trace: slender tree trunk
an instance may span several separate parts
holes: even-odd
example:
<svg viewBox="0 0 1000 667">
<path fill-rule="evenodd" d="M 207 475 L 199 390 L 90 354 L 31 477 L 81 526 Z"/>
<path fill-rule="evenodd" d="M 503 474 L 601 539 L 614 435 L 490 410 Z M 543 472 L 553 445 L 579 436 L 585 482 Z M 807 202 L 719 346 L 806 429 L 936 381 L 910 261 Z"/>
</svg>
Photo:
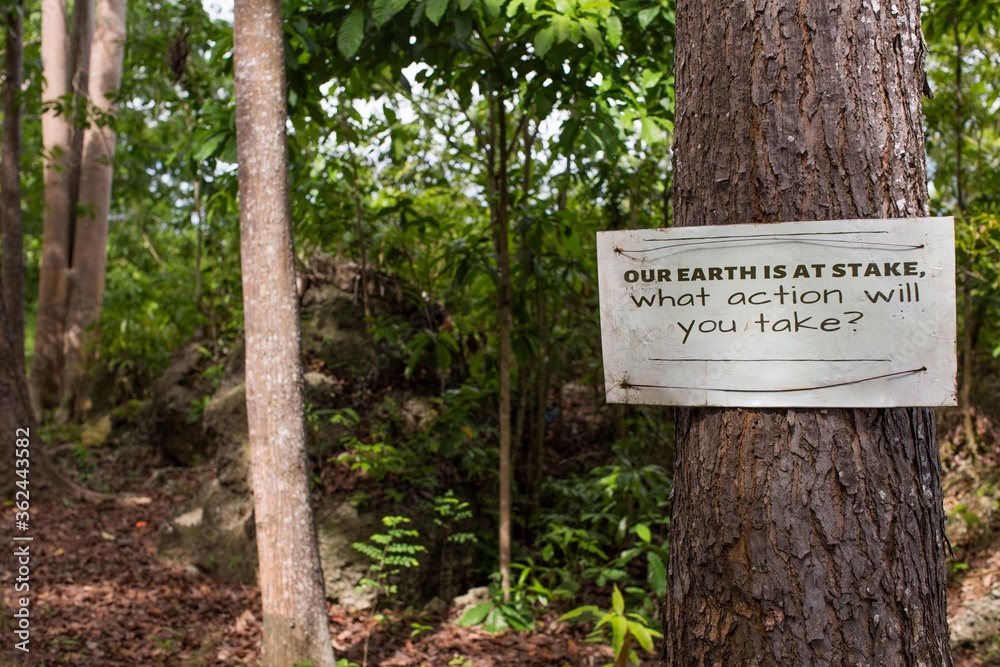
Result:
<svg viewBox="0 0 1000 667">
<path fill-rule="evenodd" d="M 246 339 L 246 391 L 260 584 L 264 614 L 263 664 L 267 667 L 286 667 L 309 659 L 314 667 L 333 667 L 334 663 L 314 521 L 309 496 L 301 362 L 301 336 L 295 280 L 288 173 L 288 150 L 285 132 L 286 112 L 282 14 L 281 0 L 237 0 L 234 13 L 235 81 L 242 266 Z"/>
<path fill-rule="evenodd" d="M 976 435 L 972 409 L 972 392 L 974 377 L 973 357 L 974 353 L 973 334 L 970 324 L 970 318 L 974 311 L 971 290 L 974 247 L 967 252 L 963 262 L 961 275 L 962 307 L 965 315 L 959 357 L 961 364 L 961 382 L 958 398 L 959 407 L 962 418 L 966 444 L 971 451 L 976 452 Z M 966 223 L 967 207 L 965 196 L 963 150 L 965 124 L 963 78 L 963 45 L 959 28 L 960 20 L 957 0 L 952 0 L 951 7 L 952 30 L 955 43 L 955 183 L 956 205 L 960 220 Z"/>
<path fill-rule="evenodd" d="M 2 225 L 3 247 L 3 299 L 10 325 L 9 333 L 14 353 L 14 369 L 23 376 L 25 370 L 24 347 L 24 263 L 20 176 L 21 146 L 21 93 L 23 53 L 22 44 L 22 20 L 23 2 L 18 2 L 3 13 L 6 38 L 5 61 L 5 77 L 3 97 L 4 114 L 2 144 L 2 155 L 0 159 L 0 220 Z"/>
<path fill-rule="evenodd" d="M 38 305 L 33 363 L 29 386 L 33 411 L 38 417 L 48 397 L 57 394 L 62 365 L 62 328 L 65 317 L 66 283 L 70 257 L 70 162 L 72 130 L 67 113 L 59 113 L 56 107 L 68 99 L 71 67 L 67 46 L 69 40 L 65 0 L 43 0 L 42 9 L 43 110 L 42 119 L 42 138 L 44 154 L 44 177 L 45 199 L 43 213 L 43 236 Z"/>
<path fill-rule="evenodd" d="M 830 410 L 771 409 L 691 409 L 679 410 L 668 596 L 664 607 L 665 644 L 661 662 L 668 667 L 870 665 L 883 667 L 952 666 L 947 625 L 942 498 L 932 410 L 922 408 Z M 920 103 L 922 76 L 919 0 L 901 0 L 891 6 L 863 1 L 746 4 L 733 0 L 714 3 L 679 0 L 677 8 L 675 186 L 675 222 L 680 226 L 732 223 L 923 216 L 927 201 Z"/>
<path fill-rule="evenodd" d="M 499 381 L 499 562 L 501 577 L 501 588 L 506 600 L 510 594 L 512 465 L 511 440 L 511 331 L 512 323 L 510 289 L 509 234 L 509 202 L 507 124 L 505 103 L 501 92 L 491 90 L 489 100 L 489 123 L 487 152 L 488 176 L 488 194 L 493 225 L 499 277 L 497 296 L 497 310 L 499 329 L 498 369 Z"/>
<path fill-rule="evenodd" d="M 125 31 L 126 0 L 99 0 L 89 70 L 90 103 L 103 117 L 99 122 L 90 124 L 83 133 L 84 137 L 78 200 L 83 213 L 76 217 L 64 337 L 64 365 L 60 391 L 60 404 L 57 421 L 65 421 L 78 412 L 74 403 L 80 392 L 85 362 L 86 331 L 99 319 L 104 295 L 108 229 L 116 136 L 109 122 L 116 109 L 112 97 L 121 85 Z"/>
</svg>

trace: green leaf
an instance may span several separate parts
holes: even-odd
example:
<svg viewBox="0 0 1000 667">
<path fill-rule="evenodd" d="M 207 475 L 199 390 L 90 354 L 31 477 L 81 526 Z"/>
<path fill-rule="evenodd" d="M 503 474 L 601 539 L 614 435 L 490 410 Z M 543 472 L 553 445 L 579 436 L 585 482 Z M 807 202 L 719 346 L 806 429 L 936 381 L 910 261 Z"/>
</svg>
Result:
<svg viewBox="0 0 1000 667">
<path fill-rule="evenodd" d="M 444 14 L 447 9 L 449 0 L 428 0 L 427 7 L 425 13 L 428 19 L 433 25 L 438 26 Z"/>
<path fill-rule="evenodd" d="M 612 598 L 612 605 L 614 610 L 617 614 L 622 615 L 625 613 L 625 605 L 623 596 L 616 584 L 613 589 Z"/>
<path fill-rule="evenodd" d="M 337 45 L 338 49 L 345 58 L 350 59 L 354 57 L 363 42 L 364 36 L 364 12 L 360 9 L 354 9 L 343 22 L 337 36 Z"/>
<path fill-rule="evenodd" d="M 372 19 L 379 28 L 387 23 L 408 4 L 408 0 L 374 0 L 372 7 Z"/>
<path fill-rule="evenodd" d="M 610 45 L 615 48 L 620 47 L 623 32 L 623 28 L 621 20 L 617 15 L 612 15 L 607 18 L 606 27 L 607 39 Z"/>
<path fill-rule="evenodd" d="M 509 18 L 513 18 L 523 3 L 523 0 L 511 0 L 507 7 L 506 12 L 506 16 Z"/>
<path fill-rule="evenodd" d="M 201 142 L 193 156 L 194 161 L 198 162 L 202 162 L 208 159 L 216 150 L 222 142 L 226 140 L 228 133 L 224 132 L 219 132 L 211 135 L 206 139 Z"/>
<path fill-rule="evenodd" d="M 660 13 L 660 7 L 653 7 L 641 10 L 638 14 L 638 20 L 641 28 L 645 30 L 648 26 Z"/>
<path fill-rule="evenodd" d="M 485 9 L 489 19 L 492 20 L 496 19 L 500 15 L 501 7 L 501 0 L 482 0 Z"/>
<path fill-rule="evenodd" d="M 590 615 L 597 616 L 600 611 L 595 605 L 586 605 L 575 608 L 564 614 L 557 619 L 560 622 L 566 621 L 578 618 L 584 615 Z"/>
<path fill-rule="evenodd" d="M 462 12 L 466 11 L 470 8 L 472 4 L 472 0 L 459 0 L 459 7 Z"/>
<path fill-rule="evenodd" d="M 661 79 L 664 73 L 660 71 L 649 69 L 644 69 L 640 78 L 640 83 L 644 89 L 648 89 L 656 85 Z"/>
<path fill-rule="evenodd" d="M 486 619 L 489 613 L 495 609 L 495 604 L 491 601 L 487 601 L 473 607 L 465 612 L 456 624 L 461 627 L 468 627 L 482 624 Z"/>
<path fill-rule="evenodd" d="M 648 628 L 636 621 L 628 621 L 628 628 L 630 633 L 638 642 L 645 651 L 650 652 L 653 650 L 653 638 Z"/>
<path fill-rule="evenodd" d="M 648 581 L 655 595 L 660 598 L 665 598 L 666 594 L 666 569 L 663 561 L 659 555 L 653 552 L 647 552 L 648 571 Z"/>
<path fill-rule="evenodd" d="M 561 43 L 566 41 L 570 37 L 572 21 L 569 16 L 561 15 L 552 16 L 551 24 L 553 28 L 557 43 Z"/>
<path fill-rule="evenodd" d="M 647 524 L 639 523 L 641 524 L 636 524 L 633 528 L 634 531 L 639 538 L 641 540 L 647 544 L 650 544 L 652 537 L 650 528 Z"/>
<path fill-rule="evenodd" d="M 625 639 L 628 632 L 628 620 L 623 616 L 616 616 L 611 620 L 613 648 L 616 659 L 619 657 L 624 647 Z"/>
<path fill-rule="evenodd" d="M 550 50 L 554 41 L 554 33 L 552 27 L 547 27 L 542 29 L 537 33 L 533 42 L 533 47 L 536 55 L 543 58 Z"/>
<path fill-rule="evenodd" d="M 663 132 L 654 119 L 647 116 L 641 119 L 641 131 L 640 135 L 643 141 L 650 145 L 658 143 L 664 138 Z"/>
</svg>

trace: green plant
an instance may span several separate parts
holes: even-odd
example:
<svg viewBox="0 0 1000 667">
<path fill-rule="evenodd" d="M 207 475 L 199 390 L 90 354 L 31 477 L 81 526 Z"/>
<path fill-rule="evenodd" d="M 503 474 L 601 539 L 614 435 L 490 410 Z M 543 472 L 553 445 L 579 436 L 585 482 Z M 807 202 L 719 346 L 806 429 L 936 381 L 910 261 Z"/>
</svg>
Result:
<svg viewBox="0 0 1000 667">
<path fill-rule="evenodd" d="M 498 632 L 509 629 L 520 630 L 529 630 L 533 628 L 533 617 L 536 609 L 547 607 L 554 599 L 564 599 L 572 596 L 573 590 L 562 586 L 551 588 L 544 585 L 537 575 L 541 569 L 530 560 L 526 563 L 512 563 L 511 570 L 519 573 L 512 582 L 508 597 L 504 598 L 498 584 L 498 574 L 494 574 L 494 581 L 490 588 L 491 599 L 473 607 L 464 614 L 457 624 L 463 627 L 481 625 L 490 632 Z"/>
<path fill-rule="evenodd" d="M 444 529 L 447 541 L 458 544 L 473 543 L 479 541 L 474 533 L 466 531 L 455 532 L 455 524 L 471 519 L 473 515 L 468 502 L 459 500 L 455 495 L 453 490 L 449 489 L 444 495 L 438 496 L 434 499 L 435 524 Z"/>
<path fill-rule="evenodd" d="M 425 632 L 433 631 L 433 626 L 425 624 L 418 622 L 411 622 L 411 629 L 410 638 L 413 639 Z"/>
<path fill-rule="evenodd" d="M 395 579 L 402 570 L 419 567 L 418 553 L 426 552 L 426 548 L 411 541 L 419 537 L 419 531 L 402 527 L 411 522 L 409 518 L 398 516 L 384 516 L 382 522 L 386 529 L 384 533 L 376 533 L 370 536 L 368 542 L 354 542 L 352 547 L 372 560 L 368 570 L 369 574 L 360 580 L 357 589 L 371 588 L 375 591 L 372 609 L 374 615 L 380 598 L 390 598 L 396 594 L 398 589 Z M 366 667 L 370 634 L 368 630 L 364 643 L 362 667 Z M 375 615 L 376 620 L 381 621 L 383 617 Z"/>
<path fill-rule="evenodd" d="M 594 641 L 607 641 L 609 627 L 611 632 L 611 645 L 615 656 L 614 667 L 622 667 L 628 662 L 634 665 L 639 665 L 638 654 L 631 648 L 634 641 L 646 652 L 653 652 L 653 639 L 662 637 L 662 633 L 651 628 L 646 618 L 639 614 L 626 612 L 625 599 L 616 584 L 613 588 L 611 609 L 603 610 L 593 605 L 587 605 L 575 608 L 559 618 L 560 621 L 580 620 L 593 620 L 597 621 L 588 638 Z"/>
</svg>

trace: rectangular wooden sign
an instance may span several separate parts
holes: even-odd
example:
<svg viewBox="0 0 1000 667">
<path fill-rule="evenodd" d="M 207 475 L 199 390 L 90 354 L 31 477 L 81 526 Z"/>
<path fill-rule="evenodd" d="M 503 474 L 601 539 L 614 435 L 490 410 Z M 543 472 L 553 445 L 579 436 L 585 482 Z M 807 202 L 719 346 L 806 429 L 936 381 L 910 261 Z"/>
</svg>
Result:
<svg viewBox="0 0 1000 667">
<path fill-rule="evenodd" d="M 943 406 L 956 404 L 956 338 L 954 237 L 953 218 L 939 218 L 800 222 L 601 232 L 597 238 L 603 357 L 608 402 L 694 406 L 811 407 Z"/>
</svg>

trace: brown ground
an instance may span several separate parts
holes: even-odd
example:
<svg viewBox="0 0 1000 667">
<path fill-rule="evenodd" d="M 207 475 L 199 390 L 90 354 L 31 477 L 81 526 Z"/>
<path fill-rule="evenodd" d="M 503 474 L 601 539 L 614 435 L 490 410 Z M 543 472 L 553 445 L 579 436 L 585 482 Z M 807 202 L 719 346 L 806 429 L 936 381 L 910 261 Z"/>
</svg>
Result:
<svg viewBox="0 0 1000 667">
<path fill-rule="evenodd" d="M 0 665 L 110 667 L 257 665 L 261 639 L 261 603 L 257 589 L 212 579 L 193 568 L 159 562 L 155 556 L 155 534 L 175 505 L 197 488 L 197 475 L 207 471 L 142 467 L 130 471 L 122 458 L 109 452 L 101 454 L 99 482 L 152 498 L 148 505 L 126 506 L 115 503 L 67 503 L 48 494 L 31 496 L 31 529 L 24 535 L 31 535 L 31 638 L 29 655 L 13 649 L 11 618 L 18 594 L 14 593 L 14 569 L 5 546 L 0 579 L 4 609 L 0 613 Z M 328 609 L 337 657 L 361 663 L 364 637 L 371 630 L 368 664 L 388 667 L 445 666 L 477 667 L 522 666 L 600 666 L 609 660 L 609 649 L 583 642 L 579 633 L 549 619 L 535 632 L 490 634 L 478 628 L 458 628 L 442 615 L 392 614 L 379 626 L 367 616 L 355 616 L 332 604 Z M 5 508 L 0 526 L 0 543 L 12 544 L 14 508 Z"/>
<path fill-rule="evenodd" d="M 4 547 L 0 575 L 0 665 L 109 667 L 257 665 L 261 638 L 261 605 L 257 589 L 215 580 L 193 568 L 163 563 L 155 558 L 155 535 L 171 511 L 199 487 L 199 475 L 212 474 L 206 469 L 166 468 L 152 452 L 131 452 L 101 448 L 83 468 L 90 470 L 86 483 L 95 488 L 143 494 L 151 499 L 149 504 L 126 506 L 115 503 L 69 503 L 45 493 L 32 495 L 31 518 L 31 546 L 31 653 L 13 650 L 12 612 L 16 603 L 12 547 Z M 458 628 L 445 616 L 393 613 L 381 624 L 331 605 L 328 609 L 337 657 L 361 663 L 365 633 L 370 633 L 368 665 L 399 667 L 600 666 L 611 660 L 608 648 L 583 642 L 581 631 L 548 619 L 539 623 L 536 632 L 490 634 L 478 628 Z M 982 596 L 1000 582 L 1000 515 L 998 511 L 969 543 L 957 545 L 954 561 L 969 565 L 953 573 L 949 595 L 949 615 L 955 617 L 968 601 Z M 982 448 L 973 465 L 962 447 L 953 416 L 944 415 L 941 436 L 944 443 L 946 507 L 982 493 L 982 476 L 1000 469 L 1000 451 L 991 422 L 984 423 Z M 990 647 L 956 647 L 956 667 L 1000 666 L 1000 652 Z M 0 543 L 13 545 L 14 508 L 6 507 L 0 516 Z"/>
</svg>

